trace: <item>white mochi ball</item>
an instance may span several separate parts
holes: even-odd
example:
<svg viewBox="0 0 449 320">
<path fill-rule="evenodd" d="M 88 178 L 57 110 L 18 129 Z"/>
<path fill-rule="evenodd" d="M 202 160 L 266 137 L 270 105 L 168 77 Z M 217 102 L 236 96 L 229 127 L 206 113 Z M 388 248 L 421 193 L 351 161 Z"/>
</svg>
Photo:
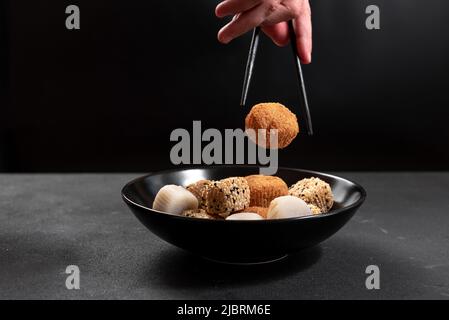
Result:
<svg viewBox="0 0 449 320">
<path fill-rule="evenodd" d="M 259 215 L 255 213 L 246 212 L 243 212 L 239 213 L 233 214 L 227 217 L 226 220 L 263 220 L 263 218 Z"/>
<path fill-rule="evenodd" d="M 268 211 L 267 215 L 267 219 L 281 219 L 298 217 L 312 215 L 311 209 L 308 206 L 306 202 L 299 198 L 294 196 L 281 196 L 271 201 Z"/>
</svg>

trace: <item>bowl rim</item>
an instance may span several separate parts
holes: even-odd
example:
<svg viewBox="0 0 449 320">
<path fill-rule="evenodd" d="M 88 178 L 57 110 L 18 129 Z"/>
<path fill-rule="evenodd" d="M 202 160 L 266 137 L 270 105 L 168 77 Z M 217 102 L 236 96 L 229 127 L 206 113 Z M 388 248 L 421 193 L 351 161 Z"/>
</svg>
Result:
<svg viewBox="0 0 449 320">
<path fill-rule="evenodd" d="M 237 220 L 215 219 L 208 219 L 192 217 L 188 217 L 171 213 L 159 211 L 139 204 L 128 198 L 125 193 L 125 190 L 134 184 L 145 179 L 150 176 L 158 174 L 165 174 L 179 171 L 190 170 L 195 170 L 208 168 L 212 169 L 225 168 L 250 168 L 259 169 L 261 166 L 249 165 L 204 165 L 202 166 L 184 166 L 177 168 L 167 169 L 148 173 L 139 177 L 133 179 L 127 183 L 125 185 L 121 190 L 122 199 L 128 204 L 139 208 L 153 214 L 164 215 L 183 220 L 194 221 L 201 221 L 205 223 L 215 223 L 238 224 L 242 223 L 246 224 L 251 223 L 257 224 L 276 223 L 280 223 L 289 221 L 308 220 L 322 219 L 339 214 L 350 209 L 358 207 L 364 202 L 367 196 L 366 190 L 358 183 L 342 177 L 327 173 L 307 169 L 284 167 L 278 167 L 278 170 L 285 170 L 296 171 L 313 174 L 317 174 L 321 176 L 329 177 L 338 180 L 342 180 L 355 186 L 361 194 L 359 199 L 352 204 L 329 212 L 324 214 L 313 215 L 297 217 L 277 219 L 249 220 Z"/>
</svg>

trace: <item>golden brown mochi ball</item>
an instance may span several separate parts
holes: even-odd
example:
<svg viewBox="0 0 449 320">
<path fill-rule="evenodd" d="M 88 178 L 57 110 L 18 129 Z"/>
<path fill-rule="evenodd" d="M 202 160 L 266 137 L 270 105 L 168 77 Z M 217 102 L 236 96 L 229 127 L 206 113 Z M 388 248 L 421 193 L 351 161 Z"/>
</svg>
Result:
<svg viewBox="0 0 449 320">
<path fill-rule="evenodd" d="M 255 137 L 248 133 L 249 137 L 255 141 L 260 146 L 270 148 L 270 129 L 278 129 L 278 148 L 282 149 L 288 146 L 299 133 L 299 127 L 296 115 L 283 105 L 279 103 L 260 103 L 253 106 L 245 120 L 245 126 L 246 130 L 251 129 L 255 129 Z M 266 142 L 261 139 L 257 139 L 257 129 L 266 129 Z"/>
<path fill-rule="evenodd" d="M 245 177 L 245 178 L 248 183 L 250 191 L 250 207 L 268 207 L 273 199 L 278 197 L 288 195 L 288 185 L 280 178 L 275 176 L 253 175 Z"/>
<path fill-rule="evenodd" d="M 318 213 L 326 213 L 331 210 L 334 203 L 334 199 L 333 195 L 332 190 L 329 184 L 322 180 L 315 177 L 300 180 L 289 188 L 289 195 L 295 196 L 300 198 L 304 201 L 309 205 L 313 205 L 317 207 L 321 211 Z M 311 208 L 312 212 L 316 211 L 316 209 Z"/>
<path fill-rule="evenodd" d="M 192 193 L 197 198 L 198 202 L 198 207 L 201 209 L 206 209 L 206 203 L 207 193 L 209 188 L 212 184 L 212 181 L 204 179 L 198 181 L 187 186 L 186 189 Z"/>
</svg>

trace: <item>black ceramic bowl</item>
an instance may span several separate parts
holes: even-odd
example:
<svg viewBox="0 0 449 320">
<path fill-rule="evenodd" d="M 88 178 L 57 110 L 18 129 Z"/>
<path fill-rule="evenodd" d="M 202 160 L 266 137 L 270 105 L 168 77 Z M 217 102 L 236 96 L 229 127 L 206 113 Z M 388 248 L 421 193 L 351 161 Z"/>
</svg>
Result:
<svg viewBox="0 0 449 320">
<path fill-rule="evenodd" d="M 330 212 L 326 214 L 295 218 L 272 220 L 243 221 L 211 220 L 185 217 L 152 210 L 152 204 L 155 197 L 160 188 L 167 184 L 173 184 L 185 186 L 200 179 L 216 180 L 233 176 L 244 176 L 252 174 L 258 174 L 259 167 L 233 166 L 206 167 L 189 169 L 178 169 L 153 173 L 131 181 L 122 189 L 122 196 L 124 200 L 139 220 L 152 232 L 164 240 L 176 246 L 210 259 L 222 262 L 239 263 L 255 263 L 273 261 L 300 250 L 318 244 L 332 235 L 342 227 L 353 215 L 363 202 L 366 196 L 365 190 L 358 184 L 337 176 L 316 172 L 298 169 L 280 168 L 276 175 L 283 179 L 288 185 L 294 184 L 300 179 L 312 177 L 317 177 L 327 182 L 331 185 L 335 200 L 335 204 Z"/>
</svg>

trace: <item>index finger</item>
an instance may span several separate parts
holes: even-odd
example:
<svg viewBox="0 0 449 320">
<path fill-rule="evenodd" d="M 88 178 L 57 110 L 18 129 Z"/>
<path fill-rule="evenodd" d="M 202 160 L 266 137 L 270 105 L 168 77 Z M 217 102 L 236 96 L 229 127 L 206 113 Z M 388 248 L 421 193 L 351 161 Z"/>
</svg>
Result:
<svg viewBox="0 0 449 320">
<path fill-rule="evenodd" d="M 262 1 L 260 0 L 226 0 L 217 5 L 217 6 L 215 10 L 216 16 L 221 18 L 230 15 L 235 15 L 242 12 L 246 11 L 254 7 Z"/>
<path fill-rule="evenodd" d="M 218 36 L 219 41 L 225 44 L 249 31 L 250 30 L 258 26 L 263 22 L 265 18 L 266 8 L 262 5 L 258 5 L 258 6 L 250 10 L 237 15 L 237 17 L 226 25 L 219 31 Z"/>
</svg>

